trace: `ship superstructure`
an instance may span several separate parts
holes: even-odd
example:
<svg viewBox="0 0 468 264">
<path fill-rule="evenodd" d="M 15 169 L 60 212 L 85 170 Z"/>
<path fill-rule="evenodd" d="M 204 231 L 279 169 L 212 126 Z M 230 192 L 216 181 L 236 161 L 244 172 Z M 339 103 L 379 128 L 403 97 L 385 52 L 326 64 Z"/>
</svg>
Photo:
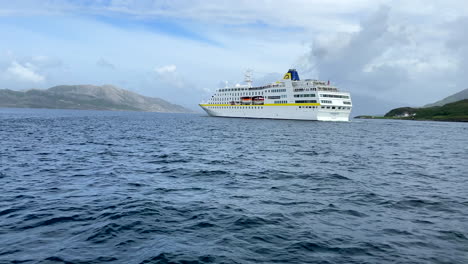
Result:
<svg viewBox="0 0 468 264">
<path fill-rule="evenodd" d="M 227 117 L 260 118 L 285 119 L 332 121 L 349 121 L 349 117 L 352 107 L 351 97 L 349 93 L 340 91 L 328 82 L 310 79 L 300 80 L 298 73 L 295 69 L 290 69 L 284 76 L 282 80 L 264 86 L 252 87 L 251 71 L 248 71 L 245 76 L 246 85 L 239 85 L 217 89 L 214 95 L 206 102 L 199 104 L 210 116 Z"/>
</svg>

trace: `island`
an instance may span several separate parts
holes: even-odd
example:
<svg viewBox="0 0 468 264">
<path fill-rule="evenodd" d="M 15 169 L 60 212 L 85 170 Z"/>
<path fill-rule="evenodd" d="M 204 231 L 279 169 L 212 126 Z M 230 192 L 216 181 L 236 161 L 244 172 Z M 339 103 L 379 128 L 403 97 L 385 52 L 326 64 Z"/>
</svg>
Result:
<svg viewBox="0 0 468 264">
<path fill-rule="evenodd" d="M 411 120 L 420 120 L 443 121 L 468 122 L 468 88 L 461 91 L 436 102 L 420 107 L 400 107 L 391 110 L 382 116 L 368 115 L 362 115 L 353 117 L 359 119 L 388 119 Z"/>
<path fill-rule="evenodd" d="M 468 122 L 468 99 L 464 99 L 456 102 L 446 104 L 442 106 L 422 107 L 421 108 L 405 107 L 396 108 L 391 110 L 383 116 L 373 116 L 369 115 L 357 116 L 354 118 L 367 119 L 388 119 L 411 120 L 420 120 L 443 121 Z"/>
<path fill-rule="evenodd" d="M 193 111 L 179 105 L 171 103 L 159 98 L 148 97 L 110 85 L 97 86 L 93 85 L 61 85 L 45 89 L 34 89 L 23 91 L 17 91 L 6 89 L 0 89 L 0 107 L 5 108 L 37 108 L 60 109 L 100 110 L 129 111 L 162 112 L 181 113 L 188 113 Z"/>
</svg>

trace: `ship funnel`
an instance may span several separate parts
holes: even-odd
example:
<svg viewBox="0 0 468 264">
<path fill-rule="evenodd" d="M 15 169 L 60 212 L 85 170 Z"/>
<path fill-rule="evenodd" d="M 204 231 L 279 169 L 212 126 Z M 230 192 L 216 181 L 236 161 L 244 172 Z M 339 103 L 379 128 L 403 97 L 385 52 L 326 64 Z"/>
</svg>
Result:
<svg viewBox="0 0 468 264">
<path fill-rule="evenodd" d="M 299 81 L 300 79 L 297 71 L 295 70 L 297 69 L 289 69 L 289 71 L 284 75 L 283 79 L 289 79 L 293 81 Z"/>
</svg>

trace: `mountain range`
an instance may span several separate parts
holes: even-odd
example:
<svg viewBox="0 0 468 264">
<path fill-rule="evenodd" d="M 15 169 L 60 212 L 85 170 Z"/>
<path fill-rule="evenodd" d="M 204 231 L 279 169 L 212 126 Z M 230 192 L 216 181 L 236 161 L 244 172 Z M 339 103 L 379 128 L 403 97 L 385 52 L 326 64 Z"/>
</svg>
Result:
<svg viewBox="0 0 468 264">
<path fill-rule="evenodd" d="M 15 91 L 7 89 L 0 89 L 0 107 L 29 108 L 75 109 L 96 110 L 144 111 L 149 112 L 162 112 L 185 113 L 193 111 L 176 104 L 171 103 L 159 98 L 148 97 L 140 95 L 136 93 L 109 85 L 98 86 L 92 85 L 62 85 L 44 89 L 34 89 L 23 91 Z"/>
<path fill-rule="evenodd" d="M 461 100 L 468 99 L 468 88 L 449 96 L 443 99 L 433 103 L 425 105 L 426 106 L 422 106 L 426 108 L 428 107 L 439 106 L 447 105 L 445 104 L 456 102 Z"/>
</svg>

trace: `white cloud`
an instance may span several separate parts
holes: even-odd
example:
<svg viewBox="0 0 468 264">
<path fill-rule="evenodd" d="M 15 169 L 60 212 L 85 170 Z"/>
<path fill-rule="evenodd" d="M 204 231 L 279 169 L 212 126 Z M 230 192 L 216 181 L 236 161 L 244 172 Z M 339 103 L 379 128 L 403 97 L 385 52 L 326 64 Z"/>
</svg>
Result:
<svg viewBox="0 0 468 264">
<path fill-rule="evenodd" d="M 468 8 L 465 0 L 434 0 L 430 1 L 420 0 L 293 0 L 286 1 L 282 0 L 184 0 L 172 1 L 150 0 L 114 0 L 108 1 L 40 0 L 25 0 L 23 1 L 6 1 L 0 8 L 0 16 L 19 15 L 52 15 L 73 13 L 110 16 L 115 15 L 123 15 L 141 19 L 164 18 L 189 20 L 189 23 L 195 22 L 208 23 L 210 27 L 218 25 L 249 25 L 257 23 L 285 28 L 296 27 L 311 29 L 316 32 L 349 32 L 359 30 L 359 18 L 364 14 L 368 14 L 383 4 L 389 5 L 401 15 L 400 19 L 407 21 L 424 18 L 435 22 L 441 19 L 454 19 L 467 14 Z"/>
<path fill-rule="evenodd" d="M 449 45 L 451 38 L 446 36 L 461 36 L 456 42 L 461 47 L 466 46 L 466 38 L 463 32 L 464 25 L 462 21 L 457 21 L 458 28 L 451 24 L 441 22 L 428 30 L 427 23 L 409 23 L 395 19 L 401 16 L 400 10 L 384 6 L 360 23 L 360 30 L 356 32 L 345 32 L 323 36 L 319 35 L 314 38 L 306 63 L 301 66 L 323 79 L 330 79 L 343 89 L 350 90 L 356 95 L 371 95 L 381 100 L 398 102 L 414 106 L 423 105 L 439 99 L 466 88 L 466 85 L 459 85 L 464 75 L 459 69 L 463 69 L 463 62 L 468 59 L 468 53 L 462 52 L 453 45 Z M 362 106 L 357 104 L 356 109 Z"/>
<path fill-rule="evenodd" d="M 390 9 L 387 7 L 383 7 L 365 21 L 361 23 L 361 30 L 355 33 L 348 33 L 337 35 L 337 37 L 328 40 L 318 39 L 315 41 L 310 54 L 310 61 L 313 68 L 320 78 L 332 79 L 336 82 L 350 86 L 359 86 L 387 89 L 393 87 L 395 82 L 399 82 L 406 79 L 405 72 L 397 71 L 388 71 L 393 68 L 391 65 L 383 64 L 379 67 L 368 67 L 372 64 L 387 52 L 391 48 L 400 44 L 405 41 L 405 35 L 394 34 L 390 31 L 388 20 Z M 379 81 L 371 85 L 366 82 L 373 81 L 378 76 L 383 74 L 392 75 L 393 80 L 391 83 Z"/>
<path fill-rule="evenodd" d="M 156 74 L 156 79 L 167 87 L 173 90 L 191 90 L 194 86 L 190 84 L 189 83 L 188 81 L 177 72 L 177 67 L 173 64 L 169 64 L 171 65 L 167 65 L 160 67 L 154 69 L 154 70 Z"/>
<path fill-rule="evenodd" d="M 19 81 L 38 83 L 45 81 L 45 77 L 36 72 L 35 71 L 34 67 L 31 63 L 27 63 L 23 65 L 17 62 L 18 61 L 13 61 L 6 71 L 5 74 L 7 78 Z"/>
<path fill-rule="evenodd" d="M 175 64 L 174 66 L 173 64 L 171 65 L 166 65 L 161 67 L 155 68 L 155 72 L 162 75 L 162 74 L 171 73 L 175 73 L 177 68 Z"/>
</svg>

